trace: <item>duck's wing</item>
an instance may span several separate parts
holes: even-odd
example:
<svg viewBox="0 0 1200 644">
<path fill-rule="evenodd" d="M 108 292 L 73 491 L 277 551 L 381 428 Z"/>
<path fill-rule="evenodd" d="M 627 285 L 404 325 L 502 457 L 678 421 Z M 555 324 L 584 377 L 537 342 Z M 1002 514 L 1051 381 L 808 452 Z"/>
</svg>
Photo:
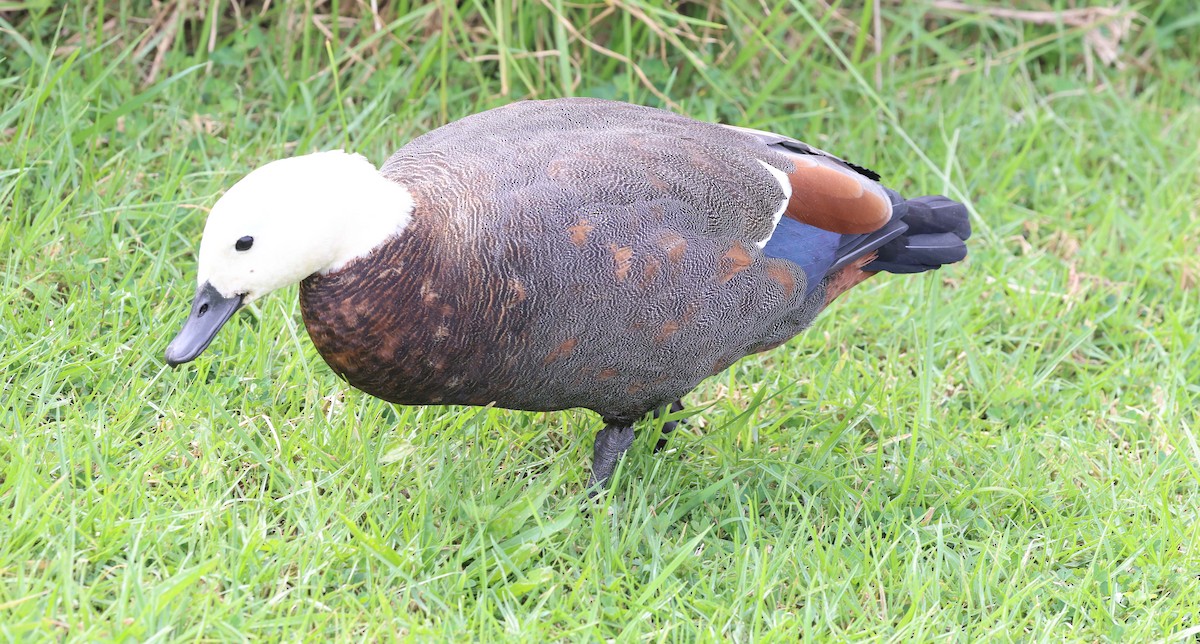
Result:
<svg viewBox="0 0 1200 644">
<path fill-rule="evenodd" d="M 653 227 L 745 253 L 747 262 L 763 255 L 793 261 L 803 267 L 810 289 L 824 280 L 828 271 L 869 250 L 860 239 L 842 236 L 870 235 L 885 228 L 892 217 L 893 201 L 874 173 L 800 141 L 776 134 L 703 122 L 660 110 L 594 98 L 520 102 L 462 119 L 415 139 L 397 153 L 382 170 L 410 186 L 425 202 L 454 203 L 437 222 L 440 227 L 462 238 L 488 225 L 501 232 L 528 225 L 531 216 L 545 216 L 561 223 L 560 236 L 580 248 L 610 233 L 612 244 Z M 435 168 L 437 181 L 417 181 Z"/>
<path fill-rule="evenodd" d="M 692 213 L 690 218 L 676 218 L 676 223 L 708 236 L 762 246 L 782 216 L 831 232 L 861 234 L 879 229 L 889 218 L 892 205 L 874 173 L 789 137 L 698 121 L 658 109 L 599 99 L 575 98 L 519 102 L 465 118 L 412 140 L 382 170 L 407 183 L 422 166 L 438 166 L 439 173 L 454 175 L 461 197 L 492 202 L 512 196 L 515 201 L 554 200 L 569 204 L 605 204 L 619 206 L 672 202 Z M 477 223 L 479 213 L 470 214 Z"/>
<path fill-rule="evenodd" d="M 783 213 L 788 218 L 826 231 L 845 234 L 866 234 L 881 229 L 891 218 L 893 203 L 884 187 L 878 183 L 879 175 L 872 170 L 856 165 L 804 142 L 778 134 L 733 126 L 725 126 L 787 159 L 793 167 L 781 177 L 781 186 L 788 198 Z"/>
</svg>

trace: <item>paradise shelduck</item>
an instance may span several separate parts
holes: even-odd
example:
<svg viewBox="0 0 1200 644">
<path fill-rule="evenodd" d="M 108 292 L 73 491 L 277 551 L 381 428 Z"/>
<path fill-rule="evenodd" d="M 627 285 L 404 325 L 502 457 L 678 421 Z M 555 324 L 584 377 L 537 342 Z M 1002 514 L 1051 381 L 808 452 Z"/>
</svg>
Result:
<svg viewBox="0 0 1200 644">
<path fill-rule="evenodd" d="M 786 136 L 699 121 L 656 109 L 605 100 L 563 99 L 521 102 L 467 117 L 415 138 L 378 169 L 360 155 L 328 151 L 267 163 L 238 182 L 212 207 L 200 246 L 197 290 L 190 317 L 165 352 L 169 365 L 196 359 L 236 310 L 274 290 L 299 282 L 302 315 L 309 335 L 327 364 L 351 385 L 393 403 L 480 405 L 535 411 L 587 408 L 600 414 L 607 426 L 596 435 L 591 484 L 605 485 L 634 436 L 633 424 L 655 411 L 681 409 L 680 397 L 742 357 L 776 347 L 806 328 L 835 297 L 877 272 L 925 272 L 965 258 L 970 226 L 967 208 L 942 196 L 905 200 L 877 182 L 878 174 Z"/>
</svg>

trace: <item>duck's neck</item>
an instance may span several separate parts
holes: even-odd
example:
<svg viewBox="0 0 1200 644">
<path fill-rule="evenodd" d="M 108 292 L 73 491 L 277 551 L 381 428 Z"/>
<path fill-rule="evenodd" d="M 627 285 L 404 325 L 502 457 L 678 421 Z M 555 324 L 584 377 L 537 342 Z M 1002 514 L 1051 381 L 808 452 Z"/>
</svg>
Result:
<svg viewBox="0 0 1200 644">
<path fill-rule="evenodd" d="M 368 163 L 369 173 L 366 168 L 338 190 L 346 196 L 346 203 L 337 205 L 337 212 L 323 213 L 325 228 L 332 245 L 332 260 L 320 273 L 326 273 L 339 270 L 352 261 L 366 255 L 389 239 L 404 233 L 411 219 L 415 204 L 412 194 L 404 185 L 386 178 Z"/>
</svg>

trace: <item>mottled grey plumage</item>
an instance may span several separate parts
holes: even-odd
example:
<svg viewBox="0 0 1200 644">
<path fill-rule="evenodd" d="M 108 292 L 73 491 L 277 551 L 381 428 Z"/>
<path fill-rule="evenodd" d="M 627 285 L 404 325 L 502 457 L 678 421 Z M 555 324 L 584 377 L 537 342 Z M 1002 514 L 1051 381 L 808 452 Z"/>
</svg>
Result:
<svg viewBox="0 0 1200 644">
<path fill-rule="evenodd" d="M 804 329 L 825 301 L 822 291 L 803 299 L 805 274 L 784 262 L 762 256 L 752 245 L 767 236 L 784 193 L 755 158 L 786 168 L 788 163 L 740 133 L 644 107 L 598 101 L 576 100 L 547 103 L 519 103 L 464 119 L 413 140 L 386 163 L 382 173 L 407 185 L 417 202 L 408 232 L 340 273 L 308 278 L 302 291 L 306 321 L 322 354 L 349 352 L 354 358 L 333 364 L 353 385 L 397 403 L 487 404 L 526 410 L 589 408 L 609 419 L 629 423 L 677 399 L 702 380 L 747 354 L 782 342 Z M 767 275 L 768 266 L 789 273 L 797 286 L 789 288 Z M 369 324 L 368 333 L 346 332 Z"/>
<path fill-rule="evenodd" d="M 607 227 L 635 226 L 639 220 L 658 220 L 675 232 L 691 231 L 724 240 L 738 239 L 753 244 L 771 235 L 774 215 L 783 196 L 778 182 L 763 168 L 759 160 L 785 172 L 793 168 L 789 158 L 742 131 L 698 121 L 653 108 L 596 99 L 561 99 L 520 102 L 469 116 L 422 135 L 404 146 L 387 161 L 381 171 L 402 184 L 437 182 L 442 197 L 462 202 L 462 209 L 451 203 L 436 206 L 448 232 L 494 232 L 512 236 L 515 226 L 537 223 L 549 217 L 565 222 L 580 215 L 605 216 Z M 661 216 L 655 211 L 658 205 L 675 209 Z M 633 207 L 637 212 L 612 212 L 612 208 Z"/>
<path fill-rule="evenodd" d="M 824 155 L 786 137 L 749 133 L 639 106 L 585 99 L 517 103 L 457 121 L 413 140 L 387 161 L 381 172 L 410 189 L 417 204 L 407 231 L 336 273 L 309 276 L 301 285 L 302 310 L 311 337 L 325 360 L 355 387 L 400 404 L 488 404 L 524 410 L 592 409 L 610 425 L 597 441 L 594 479 L 603 483 L 633 436 L 629 426 L 650 412 L 672 404 L 706 378 L 744 356 L 776 346 L 803 330 L 832 298 L 866 276 L 860 268 L 875 255 L 851 256 L 809 290 L 805 271 L 791 261 L 766 256 L 757 245 L 772 235 L 785 192 L 763 163 L 794 176 L 796 154 Z M 846 172 L 870 172 L 845 163 Z"/>
</svg>

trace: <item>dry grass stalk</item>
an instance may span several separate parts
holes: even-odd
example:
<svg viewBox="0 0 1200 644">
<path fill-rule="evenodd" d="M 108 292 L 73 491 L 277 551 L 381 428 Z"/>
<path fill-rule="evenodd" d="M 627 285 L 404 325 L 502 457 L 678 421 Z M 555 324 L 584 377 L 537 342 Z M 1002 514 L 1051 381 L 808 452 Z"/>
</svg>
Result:
<svg viewBox="0 0 1200 644">
<path fill-rule="evenodd" d="M 1082 30 L 1088 77 L 1092 77 L 1092 55 L 1096 56 L 1106 65 L 1122 69 L 1125 65 L 1121 58 L 1121 43 L 1133 33 L 1134 19 L 1139 16 L 1138 12 L 1122 7 L 1089 7 L 1056 11 L 1011 9 L 1002 7 L 969 5 L 955 0 L 934 0 L 930 5 L 936 9 L 973 14 L 982 14 L 995 18 L 1013 20 L 1041 25 L 1064 25 Z"/>
</svg>

